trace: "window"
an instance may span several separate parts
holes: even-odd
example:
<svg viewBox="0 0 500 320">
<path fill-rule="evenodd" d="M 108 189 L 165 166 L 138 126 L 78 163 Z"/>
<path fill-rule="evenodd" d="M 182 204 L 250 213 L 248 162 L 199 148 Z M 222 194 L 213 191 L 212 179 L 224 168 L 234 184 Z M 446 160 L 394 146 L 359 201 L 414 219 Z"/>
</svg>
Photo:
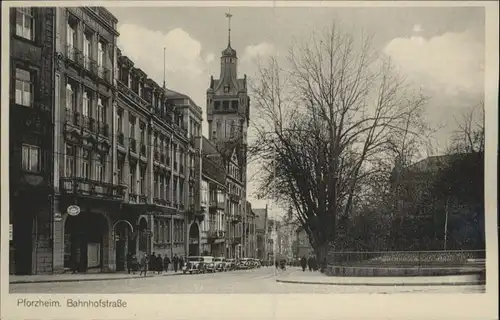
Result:
<svg viewBox="0 0 500 320">
<path fill-rule="evenodd" d="M 22 146 L 22 169 L 26 171 L 35 172 L 40 172 L 40 148 L 36 146 L 24 144 Z"/>
<path fill-rule="evenodd" d="M 117 124 L 118 132 L 122 133 L 123 131 L 123 110 L 117 110 Z"/>
<path fill-rule="evenodd" d="M 180 203 L 183 204 L 184 202 L 184 182 L 181 178 L 179 185 L 179 193 Z"/>
<path fill-rule="evenodd" d="M 137 185 L 136 176 L 136 165 L 133 163 L 130 164 L 129 184 L 130 191 L 131 193 L 135 193 L 136 191 L 136 183 Z"/>
<path fill-rule="evenodd" d="M 84 149 L 82 151 L 82 158 L 81 173 L 81 177 L 85 179 L 89 179 L 90 177 L 90 153 L 88 150 Z"/>
<path fill-rule="evenodd" d="M 123 175 L 124 163 L 124 159 L 119 157 L 117 165 L 117 170 L 116 174 L 117 176 L 118 184 L 122 184 L 123 182 Z"/>
<path fill-rule="evenodd" d="M 88 94 L 85 90 L 83 93 L 83 94 L 82 113 L 83 117 L 88 117 L 89 115 L 90 100 L 89 99 Z"/>
<path fill-rule="evenodd" d="M 15 83 L 15 104 L 31 107 L 33 102 L 33 93 L 34 89 L 33 80 L 33 76 L 31 72 L 23 69 L 16 68 Z"/>
<path fill-rule="evenodd" d="M 23 8 L 16 8 L 16 35 L 24 38 L 30 40 L 34 40 L 34 27 L 35 23 L 34 18 L 33 9 L 28 7 Z"/>
<path fill-rule="evenodd" d="M 159 197 L 160 199 L 164 199 L 165 192 L 164 191 L 164 177 L 165 176 L 161 175 L 159 177 Z"/>
<path fill-rule="evenodd" d="M 102 76 L 104 64 L 104 46 L 102 42 L 99 42 L 98 45 L 98 54 L 97 58 L 98 70 L 98 75 L 101 76 Z"/>
<path fill-rule="evenodd" d="M 97 153 L 96 155 L 95 162 L 95 177 L 97 181 L 104 181 L 105 179 L 105 171 L 104 167 L 105 163 L 104 160 L 105 158 L 101 155 Z"/>
<path fill-rule="evenodd" d="M 65 176 L 68 177 L 74 177 L 75 175 L 75 163 L 76 163 L 75 159 L 76 155 L 75 151 L 75 147 L 71 145 L 66 145 L 65 162 Z"/>
<path fill-rule="evenodd" d="M 66 34 L 67 40 L 67 55 L 70 59 L 74 60 L 75 56 L 75 51 L 76 35 L 76 28 L 69 22 L 68 21 L 67 30 L 67 36 Z"/>
<path fill-rule="evenodd" d="M 140 172 L 140 189 L 141 195 L 145 195 L 146 193 L 145 187 L 146 187 L 145 181 L 146 169 L 145 167 L 141 167 Z"/>
<path fill-rule="evenodd" d="M 70 83 L 67 83 L 66 88 L 66 110 L 69 111 L 73 111 L 75 106 L 74 99 L 75 97 L 74 92 Z"/>
<path fill-rule="evenodd" d="M 145 142 L 145 128 L 143 123 L 141 123 L 140 128 L 140 141 L 143 145 Z"/>
<path fill-rule="evenodd" d="M 216 128 L 216 135 L 214 136 L 219 137 L 220 137 L 221 131 L 221 122 L 219 121 L 217 121 Z"/>
<path fill-rule="evenodd" d="M 85 33 L 84 36 L 83 52 L 84 62 L 84 66 L 86 69 L 90 69 L 91 54 L 92 50 L 91 45 L 92 41 L 91 40 L 91 35 L 87 33 Z"/>
<path fill-rule="evenodd" d="M 158 174 L 155 173 L 154 176 L 153 187 L 154 185 L 154 198 L 158 198 Z"/>
<path fill-rule="evenodd" d="M 226 85 L 224 87 L 224 92 L 227 93 L 229 92 L 229 87 L 230 86 Z"/>
<path fill-rule="evenodd" d="M 232 122 L 231 120 L 230 127 L 230 136 L 233 137 L 234 137 L 235 128 L 235 124 L 234 119 Z"/>
<path fill-rule="evenodd" d="M 129 127 L 130 131 L 129 133 L 131 138 L 135 138 L 135 119 L 133 118 L 131 118 L 129 123 Z"/>
<path fill-rule="evenodd" d="M 105 123 L 106 121 L 106 101 L 100 97 L 98 98 L 97 107 L 98 108 L 97 113 L 98 121 L 101 123 Z"/>
</svg>

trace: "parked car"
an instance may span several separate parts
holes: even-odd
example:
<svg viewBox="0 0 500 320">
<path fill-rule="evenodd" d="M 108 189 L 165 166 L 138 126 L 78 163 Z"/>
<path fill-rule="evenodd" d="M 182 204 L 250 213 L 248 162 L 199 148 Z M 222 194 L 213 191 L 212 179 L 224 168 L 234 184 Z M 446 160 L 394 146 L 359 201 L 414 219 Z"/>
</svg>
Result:
<svg viewBox="0 0 500 320">
<path fill-rule="evenodd" d="M 204 264 L 204 260 L 203 257 L 197 256 L 190 256 L 185 260 L 187 260 L 186 264 L 183 266 L 182 270 L 184 274 L 188 273 L 190 274 L 197 273 L 204 273 L 206 272 Z"/>
<path fill-rule="evenodd" d="M 218 271 L 224 271 L 228 270 L 226 268 L 225 258 L 223 257 L 215 257 L 213 261 L 214 261 L 215 266 L 215 270 Z"/>
<path fill-rule="evenodd" d="M 237 268 L 235 259 L 225 259 L 226 269 L 227 270 L 236 270 Z"/>
<path fill-rule="evenodd" d="M 205 271 L 208 272 L 216 272 L 216 264 L 214 261 L 214 257 L 212 256 L 203 256 L 202 258 L 204 263 Z"/>
<path fill-rule="evenodd" d="M 249 269 L 251 268 L 251 264 L 248 258 L 241 258 L 239 261 L 237 268 L 240 269 Z"/>
</svg>

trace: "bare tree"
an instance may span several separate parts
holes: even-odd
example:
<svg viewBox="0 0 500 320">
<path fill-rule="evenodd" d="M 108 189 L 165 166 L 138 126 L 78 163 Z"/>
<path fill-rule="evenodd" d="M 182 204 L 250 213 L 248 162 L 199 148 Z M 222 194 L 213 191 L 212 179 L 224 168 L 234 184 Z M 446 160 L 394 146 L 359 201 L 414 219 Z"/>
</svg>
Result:
<svg viewBox="0 0 500 320">
<path fill-rule="evenodd" d="M 484 125 L 485 121 L 484 116 L 484 101 L 480 101 L 478 104 L 463 111 L 458 119 L 455 119 L 458 128 L 454 133 L 452 141 L 452 148 L 451 152 L 464 153 L 478 153 L 484 151 L 485 136 Z"/>
<path fill-rule="evenodd" d="M 362 36 L 358 44 L 353 36 L 343 32 L 334 25 L 320 35 L 315 34 L 306 42 L 296 42 L 290 50 L 287 58 L 291 66 L 289 70 L 282 69 L 276 59 L 271 59 L 267 67 L 261 67 L 259 78 L 252 86 L 254 105 L 261 121 L 255 125 L 256 143 L 251 149 L 252 155 L 259 158 L 265 169 L 260 192 L 273 195 L 280 200 L 295 207 L 298 219 L 306 231 L 319 258 L 324 259 L 330 245 L 341 246 L 342 230 L 356 204 L 362 200 L 371 187 L 367 182 L 382 171 L 388 174 L 387 155 L 402 135 L 417 137 L 422 134 L 422 122 L 421 115 L 426 99 L 421 94 L 413 92 L 406 87 L 403 79 L 398 76 L 389 60 L 377 56 L 370 49 L 370 39 Z"/>
</svg>

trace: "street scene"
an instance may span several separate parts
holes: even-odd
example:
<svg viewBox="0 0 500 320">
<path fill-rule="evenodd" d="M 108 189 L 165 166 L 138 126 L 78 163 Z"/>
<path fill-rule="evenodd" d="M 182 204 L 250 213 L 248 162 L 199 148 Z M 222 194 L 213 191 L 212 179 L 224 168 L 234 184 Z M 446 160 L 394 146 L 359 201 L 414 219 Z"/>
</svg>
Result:
<svg viewBox="0 0 500 320">
<path fill-rule="evenodd" d="M 10 35 L 9 230 L 9 292 L 14 293 L 169 293 L 242 293 L 486 293 L 485 114 L 493 103 L 485 98 L 484 7 L 423 8 L 315 8 L 303 13 L 297 8 L 270 8 L 210 7 L 200 11 L 179 7 L 108 7 L 10 7 Z"/>
</svg>

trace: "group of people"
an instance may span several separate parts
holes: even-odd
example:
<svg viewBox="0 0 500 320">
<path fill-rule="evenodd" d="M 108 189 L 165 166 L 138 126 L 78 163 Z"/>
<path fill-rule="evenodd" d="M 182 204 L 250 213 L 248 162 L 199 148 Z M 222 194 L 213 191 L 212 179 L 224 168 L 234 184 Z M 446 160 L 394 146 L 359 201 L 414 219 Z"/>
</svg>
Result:
<svg viewBox="0 0 500 320">
<path fill-rule="evenodd" d="M 310 270 L 308 271 L 317 271 L 318 269 L 318 264 L 315 257 L 311 256 L 308 258 L 304 257 L 302 257 L 300 263 L 303 271 L 304 273 L 307 268 Z"/>
<path fill-rule="evenodd" d="M 185 258 L 177 256 L 176 253 L 171 260 L 166 254 L 163 258 L 161 254 L 156 254 L 154 252 L 149 256 L 145 253 L 139 262 L 136 255 L 131 253 L 127 254 L 127 269 L 129 274 L 132 272 L 134 275 L 136 271 L 140 270 L 140 275 L 144 274 L 146 277 L 147 271 L 156 272 L 159 274 L 163 272 L 163 271 L 167 272 L 169 269 L 169 265 L 172 264 L 174 273 L 181 269 L 184 265 Z"/>
</svg>

